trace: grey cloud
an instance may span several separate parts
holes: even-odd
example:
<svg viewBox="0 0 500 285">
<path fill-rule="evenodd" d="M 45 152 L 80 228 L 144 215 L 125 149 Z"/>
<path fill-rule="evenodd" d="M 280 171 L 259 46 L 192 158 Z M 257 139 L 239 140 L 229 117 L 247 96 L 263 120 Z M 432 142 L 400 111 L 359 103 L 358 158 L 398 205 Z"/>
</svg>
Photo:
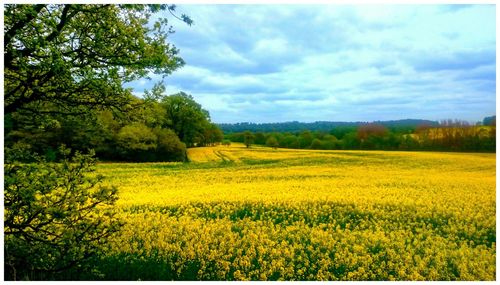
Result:
<svg viewBox="0 0 500 285">
<path fill-rule="evenodd" d="M 428 34 L 411 36 L 406 33 L 413 32 L 403 18 L 391 19 L 363 18 L 363 13 L 358 13 L 355 6 L 293 5 L 186 5 L 183 12 L 193 11 L 194 26 L 180 28 L 171 38 L 189 67 L 193 67 L 193 74 L 185 72 L 174 73 L 166 79 L 166 84 L 194 94 L 201 94 L 215 122 L 251 121 L 260 122 L 299 120 L 376 120 L 418 117 L 427 119 L 446 118 L 453 114 L 468 116 L 491 110 L 491 104 L 495 102 L 496 72 L 495 35 L 475 37 L 458 30 L 437 28 L 437 42 L 431 46 L 420 42 Z M 413 24 L 421 16 L 432 17 L 460 15 L 464 12 L 481 14 L 483 9 L 472 9 L 465 11 L 467 7 L 455 7 L 439 6 L 436 14 L 436 8 L 422 9 L 423 13 L 406 13 Z M 152 83 L 136 84 L 136 89 L 152 87 Z M 410 10 L 420 11 L 420 6 L 411 6 Z M 476 110 L 468 110 L 466 106 L 471 106 Z M 399 9 L 389 5 L 387 9 Z M 209 106 L 218 103 L 222 106 Z"/>
<path fill-rule="evenodd" d="M 363 47 L 351 40 L 349 29 L 354 29 L 356 21 L 351 21 L 345 17 L 337 18 L 325 18 L 319 17 L 322 6 L 291 6 L 289 15 L 278 17 L 273 17 L 283 6 L 248 6 L 220 5 L 216 7 L 224 17 L 213 19 L 213 24 L 217 33 L 209 35 L 203 33 L 204 27 L 199 25 L 183 32 L 193 35 L 181 38 L 173 36 L 174 43 L 181 48 L 181 54 L 189 65 L 209 67 L 215 71 L 224 72 L 231 72 L 241 74 L 258 74 L 279 72 L 287 65 L 298 63 L 304 56 L 321 52 L 330 52 L 348 49 L 352 50 Z M 272 39 L 278 37 L 285 38 L 288 42 L 287 50 L 280 54 L 273 54 L 265 52 L 256 53 L 252 52 L 257 41 L 268 38 Z M 210 53 L 209 49 L 220 50 L 221 42 L 231 47 L 236 54 L 248 60 L 251 64 L 243 64 L 229 60 L 226 55 Z M 252 13 L 262 13 L 262 18 L 255 22 L 236 17 L 234 15 L 252 15 Z M 188 48 L 194 46 L 198 48 Z"/>
<path fill-rule="evenodd" d="M 468 51 L 466 52 L 462 51 L 451 53 L 426 53 L 418 55 L 414 54 L 412 55 L 411 64 L 415 69 L 417 71 L 429 71 L 452 70 L 460 69 L 469 70 L 484 65 L 490 65 L 496 63 L 496 55 L 495 50 L 481 50 L 479 51 Z"/>
<path fill-rule="evenodd" d="M 392 65 L 389 65 L 378 69 L 379 74 L 388 76 L 399 75 L 401 74 L 401 70 L 397 67 Z"/>
<path fill-rule="evenodd" d="M 496 81 L 496 69 L 495 65 L 489 65 L 488 68 L 480 70 L 466 70 L 454 78 L 458 81 L 463 80 L 473 80 L 492 81 Z"/>
<path fill-rule="evenodd" d="M 357 88 L 362 90 L 365 91 L 371 92 L 372 91 L 387 90 L 390 86 L 391 84 L 386 82 L 380 81 L 366 81 L 357 85 Z"/>
</svg>

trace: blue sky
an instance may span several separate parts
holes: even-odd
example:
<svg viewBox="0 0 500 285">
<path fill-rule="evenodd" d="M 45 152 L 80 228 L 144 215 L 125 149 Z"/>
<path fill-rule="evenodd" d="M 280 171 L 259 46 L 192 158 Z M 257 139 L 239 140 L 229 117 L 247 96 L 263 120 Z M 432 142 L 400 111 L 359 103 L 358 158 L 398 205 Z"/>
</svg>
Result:
<svg viewBox="0 0 500 285">
<path fill-rule="evenodd" d="M 376 6 L 304 5 L 185 5 L 178 6 L 179 13 L 187 13 L 196 22 L 190 27 L 180 22 L 173 21 L 175 32 L 169 39 L 179 50 L 187 64 L 165 79 L 168 94 L 185 91 L 210 112 L 212 120 L 217 123 L 304 121 L 368 121 L 412 118 L 438 120 L 452 118 L 475 122 L 495 113 L 496 97 L 496 52 L 495 5 L 380 5 Z M 153 81 L 142 80 L 128 84 L 138 95 L 151 88 L 157 78 L 153 77 Z"/>
</svg>

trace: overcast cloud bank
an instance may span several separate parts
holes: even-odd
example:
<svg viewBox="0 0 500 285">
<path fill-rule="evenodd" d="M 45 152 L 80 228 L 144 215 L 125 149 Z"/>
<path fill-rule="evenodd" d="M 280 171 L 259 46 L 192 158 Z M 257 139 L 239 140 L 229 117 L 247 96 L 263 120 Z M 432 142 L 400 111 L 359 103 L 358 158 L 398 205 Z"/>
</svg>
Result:
<svg viewBox="0 0 500 285">
<path fill-rule="evenodd" d="M 495 113 L 496 71 L 495 5 L 424 5 L 420 6 L 400 5 L 366 6 L 306 5 L 181 5 L 178 9 L 192 18 L 196 23 L 191 27 L 173 21 L 176 32 L 170 39 L 186 62 L 185 66 L 165 79 L 168 94 L 183 91 L 190 94 L 210 112 L 213 121 L 217 123 L 303 121 L 366 121 L 417 118 L 436 120 L 451 118 L 476 121 Z M 153 86 L 153 81 L 144 80 L 128 84 L 139 94 Z"/>
</svg>

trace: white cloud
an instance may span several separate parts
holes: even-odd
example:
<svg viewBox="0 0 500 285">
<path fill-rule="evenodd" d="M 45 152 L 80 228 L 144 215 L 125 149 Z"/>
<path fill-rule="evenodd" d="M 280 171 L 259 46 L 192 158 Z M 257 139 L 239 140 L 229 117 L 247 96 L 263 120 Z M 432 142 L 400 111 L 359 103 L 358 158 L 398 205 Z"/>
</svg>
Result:
<svg viewBox="0 0 500 285">
<path fill-rule="evenodd" d="M 192 17 L 196 24 L 191 27 L 180 24 L 174 24 L 177 32 L 170 37 L 188 64 L 166 79 L 168 92 L 186 91 L 209 110 L 215 122 L 233 122 L 244 121 L 267 122 L 299 120 L 375 120 L 412 118 L 441 119 L 450 117 L 469 120 L 478 120 L 495 112 L 495 53 L 496 45 L 495 6 L 479 5 L 464 7 L 428 5 L 394 5 L 372 6 L 321 5 L 181 5 L 178 9 Z M 149 83 L 142 81 L 136 84 L 137 89 L 147 87 Z"/>
<path fill-rule="evenodd" d="M 288 52 L 289 48 L 288 42 L 284 39 L 280 38 L 274 38 L 272 39 L 260 39 L 256 44 L 253 50 L 254 53 L 262 53 L 281 54 L 287 52 Z"/>
</svg>

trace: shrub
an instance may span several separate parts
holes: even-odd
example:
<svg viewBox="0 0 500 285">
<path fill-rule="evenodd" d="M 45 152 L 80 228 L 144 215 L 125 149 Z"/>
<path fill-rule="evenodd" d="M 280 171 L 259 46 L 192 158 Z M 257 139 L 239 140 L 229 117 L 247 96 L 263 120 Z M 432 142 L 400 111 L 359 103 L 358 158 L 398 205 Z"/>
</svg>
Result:
<svg viewBox="0 0 500 285">
<path fill-rule="evenodd" d="M 100 252 L 108 237 L 118 230 L 120 222 L 116 220 L 109 206 L 113 205 L 117 198 L 117 190 L 113 187 L 104 187 L 99 185 L 103 177 L 93 175 L 95 162 L 92 153 L 85 155 L 77 153 L 69 160 L 70 150 L 61 147 L 60 152 L 63 158 L 60 163 L 49 163 L 43 159 L 19 149 L 6 149 L 4 172 L 4 200 L 5 212 L 4 232 L 5 276 L 6 280 L 31 279 L 45 279 L 78 265 L 82 266 L 84 260 Z M 33 160 L 37 162 L 25 163 L 19 161 Z"/>
<path fill-rule="evenodd" d="M 178 137 L 175 132 L 169 129 L 155 129 L 154 132 L 157 136 L 156 161 L 185 161 L 187 158 L 186 149 L 186 145 L 180 141 Z"/>
</svg>

